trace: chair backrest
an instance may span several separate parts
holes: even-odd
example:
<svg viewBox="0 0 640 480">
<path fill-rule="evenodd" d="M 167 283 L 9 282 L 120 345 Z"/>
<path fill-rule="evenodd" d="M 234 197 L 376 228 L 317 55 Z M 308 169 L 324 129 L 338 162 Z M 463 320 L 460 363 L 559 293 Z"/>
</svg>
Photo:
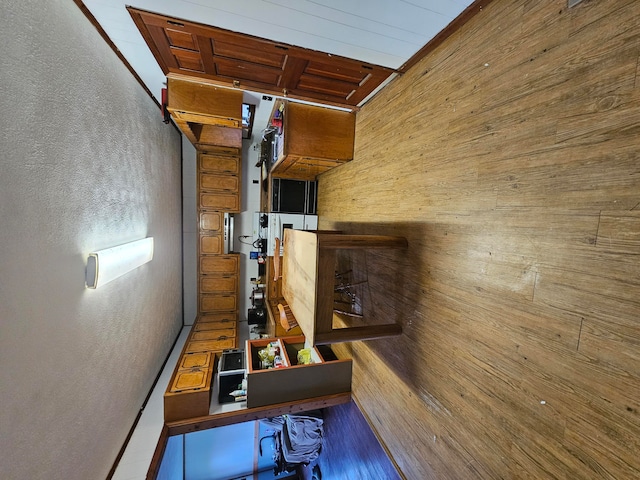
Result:
<svg viewBox="0 0 640 480">
<path fill-rule="evenodd" d="M 274 281 L 276 281 L 280 278 L 281 274 L 280 267 L 280 239 L 275 237 L 274 264 L 273 262 L 274 270 Z"/>
<path fill-rule="evenodd" d="M 282 327 L 287 331 L 299 325 L 297 321 L 291 311 L 290 306 L 279 303 L 277 307 L 279 311 L 279 320 Z"/>
</svg>

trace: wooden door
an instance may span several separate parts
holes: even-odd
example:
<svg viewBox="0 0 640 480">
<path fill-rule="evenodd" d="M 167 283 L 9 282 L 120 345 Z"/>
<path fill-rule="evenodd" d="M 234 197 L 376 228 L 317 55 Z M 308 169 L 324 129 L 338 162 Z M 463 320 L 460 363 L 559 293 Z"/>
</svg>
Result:
<svg viewBox="0 0 640 480">
<path fill-rule="evenodd" d="M 201 193 L 199 206 L 203 209 L 207 209 L 231 212 L 240 212 L 240 197 L 238 192 L 231 192 L 229 193 Z"/>
<path fill-rule="evenodd" d="M 199 296 L 200 298 L 200 311 L 204 312 L 227 311 L 237 311 L 237 296 L 234 294 L 203 294 Z"/>
<path fill-rule="evenodd" d="M 199 178 L 200 191 L 215 191 L 234 192 L 238 192 L 240 180 L 238 176 L 225 174 L 200 173 Z"/>
<path fill-rule="evenodd" d="M 226 340 L 230 338 L 235 337 L 236 332 L 235 329 L 221 329 L 223 330 L 218 330 L 198 331 L 192 332 L 191 339 L 193 341 L 216 340 Z"/>
<path fill-rule="evenodd" d="M 218 233 L 220 234 L 200 235 L 200 254 L 215 255 L 222 254 L 224 253 L 223 242 L 223 237 L 222 233 Z"/>
<path fill-rule="evenodd" d="M 239 270 L 239 259 L 238 255 L 219 255 L 215 256 L 200 256 L 200 274 L 237 274 Z"/>
<path fill-rule="evenodd" d="M 216 322 L 209 322 L 201 323 L 197 322 L 193 328 L 193 332 L 204 332 L 208 331 L 225 332 L 233 332 L 231 333 L 224 333 L 224 335 L 231 336 L 235 336 L 236 328 L 235 321 L 234 323 L 226 322 L 228 323 Z"/>
<path fill-rule="evenodd" d="M 183 370 L 191 370 L 197 368 L 201 369 L 206 368 L 210 368 L 212 363 L 211 352 L 200 352 L 198 353 L 186 354 L 182 356 L 179 364 L 178 369 Z"/>
<path fill-rule="evenodd" d="M 222 231 L 224 213 L 220 212 L 202 211 L 204 212 L 200 212 L 200 229 L 204 230 L 215 231 Z"/>
<path fill-rule="evenodd" d="M 236 89 L 226 88 L 213 85 L 208 85 L 197 82 L 174 79 L 169 79 L 167 86 L 167 108 L 178 120 L 206 125 L 230 127 L 241 127 L 242 109 L 242 92 Z M 202 129 L 198 129 L 198 136 L 202 136 Z"/>
<path fill-rule="evenodd" d="M 238 276 L 236 275 L 225 276 L 213 275 L 202 275 L 200 278 L 200 293 L 218 293 L 222 292 L 227 293 L 235 293 L 238 287 Z"/>
<path fill-rule="evenodd" d="M 234 315 L 230 315 L 227 311 L 222 313 L 202 314 L 198 316 L 196 326 L 204 328 L 197 328 L 201 330 L 206 329 L 227 328 L 231 325 L 236 325 L 236 319 Z M 206 325 L 211 325 L 208 327 L 204 326 Z"/>
<path fill-rule="evenodd" d="M 224 173 L 236 175 L 240 174 L 240 156 L 233 156 L 221 155 L 213 153 L 213 154 L 201 152 L 199 155 L 200 165 L 200 172 Z"/>
<path fill-rule="evenodd" d="M 276 42 L 270 40 L 128 7 L 129 12 L 165 75 L 175 78 L 198 78 L 213 83 L 329 104 L 355 107 L 392 74 L 394 70 L 352 59 Z"/>
<path fill-rule="evenodd" d="M 211 374 L 209 369 L 197 369 L 193 370 L 178 371 L 176 375 L 170 391 L 174 393 L 205 388 L 208 381 L 208 376 Z"/>
<path fill-rule="evenodd" d="M 227 349 L 236 347 L 236 342 L 235 338 L 228 338 L 226 339 L 216 340 L 212 340 L 192 341 L 188 342 L 185 348 L 186 353 L 206 351 L 221 351 Z"/>
</svg>

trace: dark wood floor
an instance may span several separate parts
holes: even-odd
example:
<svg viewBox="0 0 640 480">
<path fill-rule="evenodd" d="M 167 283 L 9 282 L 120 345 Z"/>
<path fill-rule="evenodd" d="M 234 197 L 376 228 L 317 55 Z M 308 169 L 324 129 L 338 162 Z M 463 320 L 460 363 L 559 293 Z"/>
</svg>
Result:
<svg viewBox="0 0 640 480">
<path fill-rule="evenodd" d="M 313 468 L 317 465 L 320 469 L 323 480 L 337 480 L 341 479 L 356 480 L 400 480 L 400 476 L 365 419 L 356 404 L 352 402 L 323 410 L 324 426 L 324 436 L 323 449 L 318 459 L 306 467 L 300 469 L 301 478 L 308 480 L 312 478 Z"/>
<path fill-rule="evenodd" d="M 356 233 L 403 234 L 410 243 L 405 251 L 376 251 L 350 260 L 356 271 L 368 278 L 366 322 L 394 319 L 404 328 L 401 337 L 337 345 L 337 355 L 354 358 L 354 396 L 407 479 L 513 478 L 604 479 L 640 479 L 640 2 L 633 0 L 585 1 L 569 10 L 565 1 L 494 0 L 453 37 L 382 91 L 357 114 L 356 159 L 319 177 L 320 228 Z"/>
</svg>

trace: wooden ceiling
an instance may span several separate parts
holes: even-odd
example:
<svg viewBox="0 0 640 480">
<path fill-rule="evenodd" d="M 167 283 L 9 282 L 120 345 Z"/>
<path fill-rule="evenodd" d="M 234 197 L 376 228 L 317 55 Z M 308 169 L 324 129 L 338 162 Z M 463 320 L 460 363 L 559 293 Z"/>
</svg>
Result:
<svg viewBox="0 0 640 480">
<path fill-rule="evenodd" d="M 353 108 L 363 101 L 395 71 L 391 69 L 339 56 L 276 42 L 270 40 L 128 7 L 128 10 L 163 72 L 168 76 L 197 78 L 207 82 L 298 99 Z"/>
</svg>

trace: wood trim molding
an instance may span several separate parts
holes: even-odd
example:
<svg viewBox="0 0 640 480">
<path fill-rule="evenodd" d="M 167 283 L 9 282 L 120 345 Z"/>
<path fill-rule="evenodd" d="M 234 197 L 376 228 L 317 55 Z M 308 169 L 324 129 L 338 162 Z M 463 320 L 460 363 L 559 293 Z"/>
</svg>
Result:
<svg viewBox="0 0 640 480">
<path fill-rule="evenodd" d="M 427 43 L 398 69 L 399 73 L 403 74 L 416 64 L 423 58 L 433 51 L 477 14 L 481 12 L 492 0 L 476 0 L 470 5 L 448 25 Z"/>
<path fill-rule="evenodd" d="M 169 430 L 165 423 L 162 428 L 161 433 L 149 466 L 146 477 L 147 480 L 154 480 L 157 478 L 166 447 L 169 435 Z"/>
<path fill-rule="evenodd" d="M 217 427 L 240 423 L 288 414 L 292 414 L 339 405 L 351 401 L 351 392 L 343 393 L 311 398 L 307 400 L 296 401 L 258 407 L 185 420 L 167 423 L 169 437 L 171 436 L 209 429 Z"/>
<path fill-rule="evenodd" d="M 135 431 L 146 406 L 152 394 L 173 351 L 182 332 L 183 326 L 176 336 L 172 345 L 162 365 L 159 370 L 147 395 L 133 423 L 121 448 L 117 455 L 111 468 L 107 476 L 107 480 L 110 480 L 113 476 Z M 162 436 L 165 432 L 166 426 L 163 426 L 163 430 L 161 434 L 160 441 L 162 441 Z M 166 445 L 166 438 L 163 443 Z M 161 450 L 164 451 L 164 445 Z M 156 451 L 153 458 L 155 459 Z M 181 143 L 182 141 L 182 135 L 181 138 Z"/>
</svg>

